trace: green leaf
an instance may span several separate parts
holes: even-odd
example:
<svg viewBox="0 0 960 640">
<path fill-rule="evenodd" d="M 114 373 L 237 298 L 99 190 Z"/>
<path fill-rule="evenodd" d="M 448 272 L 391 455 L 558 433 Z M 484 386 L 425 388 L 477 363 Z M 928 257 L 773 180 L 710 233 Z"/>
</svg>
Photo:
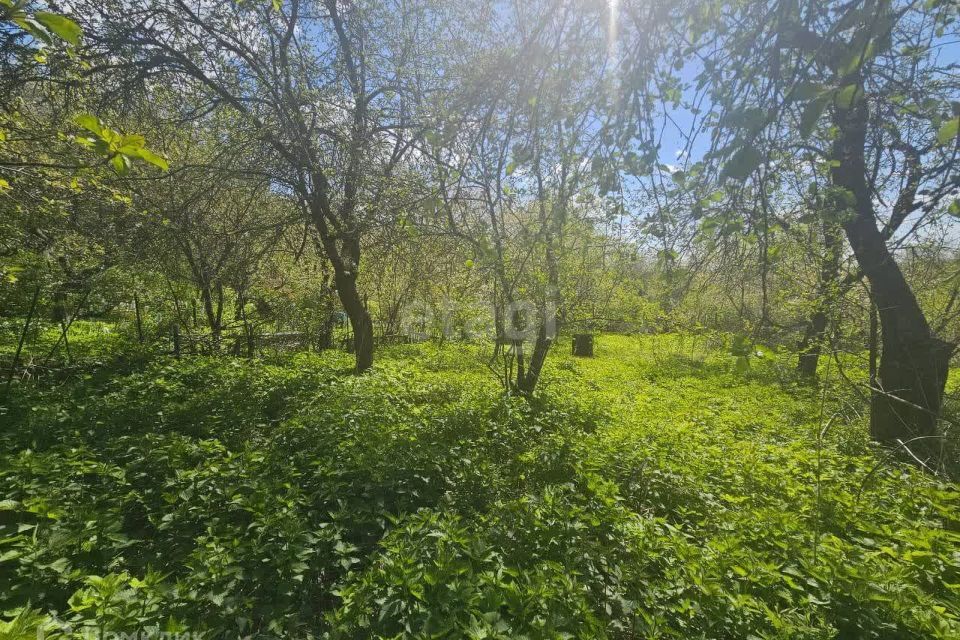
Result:
<svg viewBox="0 0 960 640">
<path fill-rule="evenodd" d="M 722 171 L 722 176 L 741 180 L 746 179 L 761 162 L 762 158 L 759 152 L 754 147 L 743 147 L 736 152 L 731 159 L 727 162 Z"/>
<path fill-rule="evenodd" d="M 126 155 L 118 153 L 111 158 L 110 162 L 113 168 L 118 175 L 124 175 L 129 171 L 130 165 L 130 160 Z"/>
<path fill-rule="evenodd" d="M 39 11 L 34 14 L 36 21 L 43 25 L 48 30 L 67 42 L 75 46 L 79 44 L 79 40 L 82 34 L 82 29 L 76 22 L 64 16 L 52 12 Z"/>
<path fill-rule="evenodd" d="M 796 83 L 790 93 L 790 99 L 796 101 L 806 101 L 817 97 L 824 93 L 826 89 L 823 85 L 810 82 L 805 81 Z"/>
<path fill-rule="evenodd" d="M 142 147 L 128 153 L 128 155 L 139 158 L 165 171 L 169 170 L 169 165 L 166 159 L 144 147 Z"/>
<path fill-rule="evenodd" d="M 103 126 L 98 118 L 90 114 L 80 114 L 74 118 L 74 123 L 78 126 L 98 135 L 98 136 L 102 136 L 103 130 Z"/>
<path fill-rule="evenodd" d="M 143 136 L 137 135 L 123 135 L 118 144 L 119 146 L 118 150 L 122 153 L 130 154 L 139 149 L 143 148 L 145 144 L 145 140 Z"/>
<path fill-rule="evenodd" d="M 33 36 L 41 40 L 47 44 L 52 44 L 52 39 L 47 29 L 35 19 L 30 17 L 25 17 L 21 18 L 16 18 L 12 21 L 21 27 Z"/>
<path fill-rule="evenodd" d="M 876 55 L 876 44 L 872 41 L 868 42 L 864 48 L 862 37 L 855 39 L 850 51 L 841 60 L 838 71 L 841 76 L 847 75 L 855 71 Z"/>
<path fill-rule="evenodd" d="M 960 117 L 956 117 L 949 120 L 940 127 L 937 133 L 937 142 L 941 145 L 947 144 L 953 141 L 957 136 L 960 131 Z"/>
<path fill-rule="evenodd" d="M 863 90 L 856 84 L 850 84 L 839 89 L 836 95 L 836 104 L 842 109 L 849 109 L 858 101 L 863 98 Z"/>
<path fill-rule="evenodd" d="M 801 114 L 799 130 L 801 137 L 805 138 L 809 137 L 823 113 L 827 104 L 827 100 L 821 97 L 808 103 Z"/>
</svg>

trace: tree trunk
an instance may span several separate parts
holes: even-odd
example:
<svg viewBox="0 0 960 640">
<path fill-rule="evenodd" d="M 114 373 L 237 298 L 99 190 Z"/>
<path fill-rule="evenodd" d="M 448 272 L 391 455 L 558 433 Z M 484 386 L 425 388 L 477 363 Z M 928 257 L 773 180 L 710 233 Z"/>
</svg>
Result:
<svg viewBox="0 0 960 640">
<path fill-rule="evenodd" d="M 928 323 L 911 289 L 876 224 L 870 187 L 867 182 L 864 150 L 867 121 L 867 104 L 861 93 L 849 108 L 836 107 L 838 135 L 834 145 L 834 159 L 840 163 L 831 170 L 834 184 L 847 190 L 853 197 L 853 211 L 843 219 L 843 227 L 858 263 L 869 281 L 880 319 L 882 348 L 878 370 L 878 387 L 871 400 L 871 436 L 878 441 L 892 443 L 936 435 L 937 419 L 941 408 L 949 362 L 954 346 L 933 336 Z"/>
<path fill-rule="evenodd" d="M 351 270 L 345 269 L 342 265 L 338 268 L 337 263 L 334 263 L 334 280 L 336 285 L 338 296 L 350 320 L 353 331 L 353 343 L 355 358 L 355 369 L 357 373 L 361 373 L 371 367 L 373 363 L 374 343 L 373 336 L 373 323 L 356 285 L 356 278 L 355 267 Z"/>
<path fill-rule="evenodd" d="M 217 304 L 215 306 L 212 288 L 210 283 L 205 283 L 201 288 L 201 297 L 204 311 L 211 334 L 213 350 L 218 351 L 221 339 L 222 295 L 222 285 L 218 285 L 219 296 Z"/>
<path fill-rule="evenodd" d="M 308 205 L 312 222 L 317 230 L 327 258 L 333 267 L 334 284 L 340 301 L 352 325 L 355 360 L 355 373 L 361 373 L 372 367 L 374 354 L 373 323 L 356 285 L 356 281 L 360 264 L 360 244 L 359 231 L 354 229 L 336 234 L 327 222 L 332 216 L 330 212 L 330 204 L 324 191 L 320 190 L 310 194 Z M 325 184 L 325 178 L 319 175 L 313 179 L 315 185 Z"/>
<path fill-rule="evenodd" d="M 594 353 L 594 338 L 592 334 L 577 334 L 573 335 L 572 352 L 573 356 L 588 357 L 593 357 Z"/>
<path fill-rule="evenodd" d="M 559 331 L 560 317 L 559 261 L 556 252 L 555 241 L 561 230 L 565 204 L 565 196 L 563 192 L 567 169 L 566 164 L 561 165 L 561 185 L 560 192 L 548 209 L 541 162 L 541 141 L 538 133 L 536 140 L 537 150 L 534 166 L 537 184 L 538 204 L 539 217 L 544 237 L 544 260 L 547 272 L 547 288 L 540 310 L 539 325 L 534 347 L 526 373 L 518 369 L 518 390 L 525 395 L 532 395 L 538 383 L 547 356 L 555 338 Z M 522 366 L 522 359 L 518 359 L 518 364 Z"/>
<path fill-rule="evenodd" d="M 801 377 L 809 379 L 816 377 L 823 341 L 828 323 L 827 312 L 834 294 L 839 274 L 840 243 L 835 227 L 826 221 L 823 226 L 824 240 L 824 253 L 821 264 L 816 304 L 816 308 L 809 321 L 799 348 L 800 353 L 797 370 Z"/>
<path fill-rule="evenodd" d="M 818 308 L 811 317 L 807 325 L 804 336 L 801 342 L 797 370 L 799 375 L 804 378 L 812 379 L 816 376 L 828 319 L 819 301 Z"/>
<path fill-rule="evenodd" d="M 540 375 L 547 356 L 553 341 L 553 336 L 548 334 L 547 328 L 543 322 L 539 328 L 527 371 L 519 381 L 518 389 L 521 393 L 529 395 L 533 393 L 539 381 Z"/>
<path fill-rule="evenodd" d="M 871 391 L 877 388 L 877 362 L 879 350 L 879 320 L 876 306 L 871 290 L 870 295 L 869 331 L 868 342 L 868 377 Z"/>
<path fill-rule="evenodd" d="M 332 348 L 333 343 L 333 333 L 335 321 L 334 316 L 332 311 L 327 313 L 326 317 L 321 326 L 318 344 L 319 350 L 321 351 Z"/>
</svg>

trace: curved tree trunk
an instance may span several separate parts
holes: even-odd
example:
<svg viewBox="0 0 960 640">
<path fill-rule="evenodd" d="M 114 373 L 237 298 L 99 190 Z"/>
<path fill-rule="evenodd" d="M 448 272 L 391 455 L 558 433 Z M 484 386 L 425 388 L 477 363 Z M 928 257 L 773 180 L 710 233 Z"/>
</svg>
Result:
<svg viewBox="0 0 960 640">
<path fill-rule="evenodd" d="M 356 285 L 361 253 L 359 236 L 356 231 L 341 234 L 339 238 L 335 236 L 327 222 L 329 216 L 329 204 L 322 192 L 313 194 L 309 202 L 311 218 L 316 228 L 325 252 L 333 268 L 333 279 L 338 297 L 351 323 L 353 330 L 353 342 L 355 358 L 355 372 L 361 373 L 372 367 L 374 354 L 373 325 L 370 315 Z"/>
<path fill-rule="evenodd" d="M 343 275 L 335 270 L 335 280 L 339 298 L 350 320 L 353 331 L 353 340 L 355 359 L 355 369 L 358 374 L 372 367 L 373 362 L 374 343 L 373 338 L 373 326 L 371 318 L 356 287 L 356 281 L 352 274 Z"/>
<path fill-rule="evenodd" d="M 934 336 L 910 286 L 886 244 L 886 240 L 876 224 L 871 192 L 867 180 L 864 149 L 868 113 L 866 102 L 861 96 L 848 108 L 837 107 L 838 135 L 834 145 L 834 159 L 840 163 L 832 169 L 832 182 L 852 193 L 854 200 L 853 211 L 842 223 L 858 263 L 870 283 L 880 320 L 882 352 L 880 356 L 877 386 L 871 401 L 871 435 L 875 440 L 892 443 L 935 436 L 948 370 L 948 362 L 955 346 Z M 931 441 L 919 442 L 917 449 L 927 449 Z"/>
</svg>

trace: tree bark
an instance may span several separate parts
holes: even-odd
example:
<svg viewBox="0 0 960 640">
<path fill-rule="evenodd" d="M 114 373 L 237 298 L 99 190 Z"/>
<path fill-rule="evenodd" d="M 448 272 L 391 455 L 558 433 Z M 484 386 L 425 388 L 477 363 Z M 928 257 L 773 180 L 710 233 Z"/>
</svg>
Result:
<svg viewBox="0 0 960 640">
<path fill-rule="evenodd" d="M 355 358 L 355 369 L 357 373 L 361 373 L 371 367 L 373 363 L 373 325 L 369 314 L 356 287 L 356 281 L 353 274 L 343 275 L 335 271 L 335 280 L 339 297 L 350 320 L 353 331 L 353 343 Z"/>
<path fill-rule="evenodd" d="M 593 349 L 594 345 L 593 334 L 576 334 L 573 336 L 572 353 L 574 356 L 587 357 L 593 357 L 594 353 Z"/>
<path fill-rule="evenodd" d="M 205 283 L 201 288 L 201 297 L 205 314 L 211 334 L 213 350 L 218 351 L 220 346 L 222 329 L 222 317 L 223 295 L 222 284 L 218 282 L 216 286 L 218 300 L 214 301 L 213 288 L 211 283 Z"/>
<path fill-rule="evenodd" d="M 246 345 L 246 357 L 252 359 L 255 355 L 255 342 L 253 332 L 246 313 L 246 302 L 244 289 L 240 288 L 237 292 L 237 301 L 244 330 Z"/>
<path fill-rule="evenodd" d="M 840 242 L 835 227 L 826 221 L 823 226 L 824 242 L 824 253 L 821 263 L 816 307 L 807 325 L 804 336 L 800 344 L 797 372 L 802 378 L 812 379 L 816 377 L 818 366 L 828 322 L 828 311 L 835 289 L 839 275 Z"/>
<path fill-rule="evenodd" d="M 329 203 L 322 193 L 314 193 L 309 202 L 311 218 L 318 231 L 324 250 L 333 268 L 334 283 L 338 297 L 351 323 L 353 331 L 353 343 L 355 358 L 355 373 L 361 373 L 372 367 L 374 352 L 373 327 L 372 320 L 356 285 L 357 274 L 360 261 L 360 242 L 358 232 L 342 233 L 339 244 L 327 223 Z"/>
<path fill-rule="evenodd" d="M 832 178 L 835 185 L 843 188 L 853 196 L 853 210 L 844 216 L 843 227 L 859 266 L 869 281 L 880 320 L 882 348 L 878 370 L 878 387 L 871 400 L 871 436 L 878 441 L 890 443 L 934 436 L 948 372 L 948 365 L 954 346 L 934 336 L 910 286 L 906 280 L 877 225 L 867 174 L 864 152 L 868 110 L 861 89 L 850 107 L 836 106 L 836 122 L 839 132 L 834 145 L 834 159 L 840 163 L 832 169 Z"/>
<path fill-rule="evenodd" d="M 803 338 L 801 342 L 797 370 L 800 376 L 807 379 L 812 379 L 816 377 L 822 348 L 822 344 L 825 334 L 828 321 L 827 315 L 821 305 L 812 315 L 808 322 Z"/>
</svg>

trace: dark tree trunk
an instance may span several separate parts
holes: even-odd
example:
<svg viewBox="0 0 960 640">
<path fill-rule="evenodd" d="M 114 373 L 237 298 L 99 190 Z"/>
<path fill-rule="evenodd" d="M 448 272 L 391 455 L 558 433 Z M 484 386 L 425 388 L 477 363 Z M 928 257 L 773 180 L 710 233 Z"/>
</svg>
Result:
<svg viewBox="0 0 960 640">
<path fill-rule="evenodd" d="M 323 350 L 330 349 L 333 344 L 333 339 L 334 319 L 333 312 L 329 312 L 321 326 L 318 344 L 319 350 Z"/>
<path fill-rule="evenodd" d="M 523 395 L 532 395 L 539 381 L 544 364 L 554 340 L 560 329 L 561 315 L 559 280 L 559 262 L 556 252 L 556 238 L 561 231 L 565 210 L 565 197 L 562 186 L 565 182 L 567 169 L 565 163 L 561 168 L 562 173 L 560 193 L 548 209 L 541 165 L 540 139 L 538 134 L 536 160 L 534 164 L 537 184 L 539 218 L 544 233 L 544 260 L 547 272 L 547 288 L 539 313 L 537 335 L 527 371 L 518 368 L 518 388 Z M 522 350 L 519 350 L 518 366 L 522 367 Z"/>
<path fill-rule="evenodd" d="M 854 199 L 853 211 L 844 218 L 843 226 L 859 266 L 869 281 L 880 320 L 882 347 L 877 376 L 877 389 L 871 400 L 871 435 L 875 440 L 891 443 L 935 436 L 948 370 L 948 365 L 954 346 L 933 336 L 928 323 L 910 287 L 876 224 L 870 187 L 867 182 L 864 150 L 867 121 L 867 105 L 861 94 L 849 109 L 837 107 L 837 123 L 839 131 L 834 148 L 834 159 L 840 163 L 832 169 L 833 182 L 851 193 Z"/>
<path fill-rule="evenodd" d="M 870 292 L 869 334 L 868 341 L 868 377 L 871 391 L 877 388 L 877 362 L 879 351 L 879 320 L 876 305 L 874 301 L 872 292 Z"/>
<path fill-rule="evenodd" d="M 824 338 L 828 321 L 827 315 L 821 307 L 813 313 L 807 325 L 804 336 L 801 342 L 797 370 L 801 377 L 812 379 L 816 376 Z"/>
<path fill-rule="evenodd" d="M 220 345 L 222 329 L 221 325 L 222 313 L 222 285 L 218 284 L 217 287 L 218 296 L 216 301 L 214 300 L 213 289 L 210 283 L 206 283 L 201 289 L 201 297 L 204 311 L 211 334 L 212 343 L 214 351 L 218 350 Z"/>
<path fill-rule="evenodd" d="M 61 324 L 66 320 L 68 314 L 66 293 L 65 289 L 65 285 L 60 285 L 53 295 L 53 304 L 51 308 L 51 320 Z"/>
<path fill-rule="evenodd" d="M 829 221 L 823 224 L 824 244 L 824 254 L 822 258 L 815 311 L 809 320 L 802 340 L 799 347 L 798 374 L 810 380 L 816 376 L 828 322 L 828 310 L 836 289 L 839 274 L 840 242 L 835 228 Z"/>
<path fill-rule="evenodd" d="M 337 294 L 343 308 L 350 320 L 353 331 L 353 348 L 355 356 L 355 373 L 361 373 L 372 367 L 374 354 L 373 323 L 356 284 L 360 263 L 361 251 L 359 229 L 353 228 L 336 233 L 328 221 L 334 219 L 329 199 L 323 185 L 327 185 L 326 178 L 317 173 L 313 178 L 314 191 L 309 194 L 308 206 L 311 219 L 318 232 L 324 251 L 333 268 L 333 279 Z M 341 214 L 337 219 L 337 225 L 354 224 L 352 217 L 353 206 L 344 203 Z M 345 201 L 354 202 L 355 184 L 345 186 Z"/>
<path fill-rule="evenodd" d="M 339 298 L 350 320 L 353 332 L 353 345 L 355 357 L 355 372 L 360 373 L 369 369 L 373 362 L 373 325 L 367 309 L 363 302 L 356 285 L 356 275 L 351 272 L 341 272 L 335 268 L 335 281 Z"/>
<path fill-rule="evenodd" d="M 252 328 L 249 322 L 246 312 L 246 301 L 243 289 L 237 291 L 237 301 L 244 330 L 246 345 L 246 358 L 253 358 L 255 355 L 255 342 Z"/>
<path fill-rule="evenodd" d="M 593 357 L 594 353 L 594 338 L 592 334 L 576 334 L 573 336 L 572 349 L 573 356 L 588 357 Z"/>
<path fill-rule="evenodd" d="M 366 306 L 356 285 L 357 271 L 359 267 L 360 253 L 359 237 L 351 237 L 344 240 L 339 248 L 323 227 L 321 239 L 334 270 L 334 282 L 338 297 L 350 321 L 353 332 L 353 350 L 355 357 L 355 371 L 360 374 L 372 366 L 374 353 L 373 324 Z"/>
<path fill-rule="evenodd" d="M 553 336 L 548 333 L 545 324 L 541 324 L 538 330 L 537 336 L 527 369 L 524 375 L 519 380 L 518 389 L 521 393 L 529 395 L 533 393 L 539 381 L 540 375 L 547 356 L 553 341 Z"/>
</svg>

